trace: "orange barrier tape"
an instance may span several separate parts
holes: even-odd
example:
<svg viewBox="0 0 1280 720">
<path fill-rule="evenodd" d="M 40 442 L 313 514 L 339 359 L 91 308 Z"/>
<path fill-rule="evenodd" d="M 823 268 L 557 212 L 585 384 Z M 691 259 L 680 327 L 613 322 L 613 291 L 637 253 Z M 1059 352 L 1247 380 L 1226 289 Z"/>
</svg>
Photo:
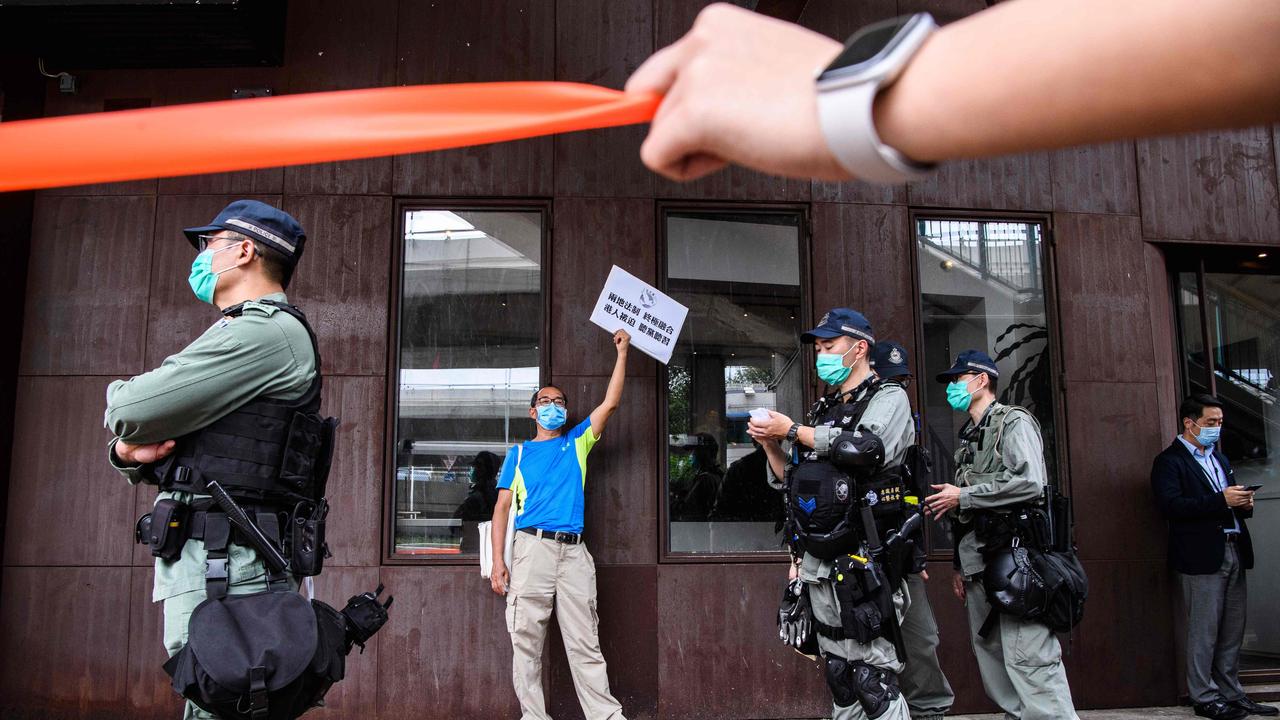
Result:
<svg viewBox="0 0 1280 720">
<path fill-rule="evenodd" d="M 554 82 L 508 82 L 381 88 L 226 101 L 0 123 L 0 191 L 8 191 L 355 159 L 444 149 L 588 129 L 642 123 L 651 119 L 661 98 L 651 94 L 632 94 L 590 85 Z"/>
</svg>

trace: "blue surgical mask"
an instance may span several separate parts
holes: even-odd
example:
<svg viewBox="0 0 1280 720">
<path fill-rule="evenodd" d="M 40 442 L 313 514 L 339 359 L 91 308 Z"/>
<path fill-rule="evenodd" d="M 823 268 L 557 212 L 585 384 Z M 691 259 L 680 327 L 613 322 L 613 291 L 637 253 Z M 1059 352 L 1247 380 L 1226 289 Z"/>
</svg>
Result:
<svg viewBox="0 0 1280 720">
<path fill-rule="evenodd" d="M 946 393 L 948 404 L 955 410 L 959 412 L 966 412 L 972 401 L 972 393 L 968 390 L 968 386 L 972 379 L 968 381 L 957 380 L 948 384 L 946 388 Z"/>
<path fill-rule="evenodd" d="M 846 380 L 851 372 L 851 367 L 844 366 L 844 357 L 857 346 L 855 345 L 847 350 L 843 354 L 827 353 L 819 353 L 816 357 L 816 369 L 819 379 L 830 386 L 838 386 Z"/>
<path fill-rule="evenodd" d="M 227 268 L 221 271 L 216 272 L 212 270 L 213 255 L 239 246 L 234 244 L 217 250 L 207 250 L 197 255 L 192 264 L 188 280 L 190 286 L 196 297 L 202 301 L 210 304 L 214 303 L 214 295 L 218 276 L 233 268 Z"/>
<path fill-rule="evenodd" d="M 1196 439 L 1201 445 L 1206 447 L 1216 444 L 1220 437 L 1221 431 L 1221 427 L 1203 427 L 1193 421 L 1193 424 L 1200 428 L 1196 435 Z"/>
<path fill-rule="evenodd" d="M 557 430 L 565 424 L 567 415 L 566 408 L 553 404 L 538 407 L 536 411 L 538 424 L 548 430 Z"/>
</svg>

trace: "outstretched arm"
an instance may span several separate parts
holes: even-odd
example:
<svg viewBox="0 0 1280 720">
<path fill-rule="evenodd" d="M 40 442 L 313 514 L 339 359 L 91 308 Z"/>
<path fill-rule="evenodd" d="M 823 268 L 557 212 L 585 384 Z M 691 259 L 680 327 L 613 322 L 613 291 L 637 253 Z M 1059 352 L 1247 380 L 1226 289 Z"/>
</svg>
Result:
<svg viewBox="0 0 1280 720">
<path fill-rule="evenodd" d="M 592 433 L 597 437 L 601 436 L 609 419 L 619 406 L 625 381 L 626 369 L 626 363 L 631 335 L 624 330 L 620 329 L 614 333 L 613 341 L 617 352 L 615 364 L 606 393 L 605 397 L 601 404 L 594 409 L 590 416 Z"/>
<path fill-rule="evenodd" d="M 942 28 L 926 42 L 895 83 L 877 98 L 872 112 L 881 141 L 920 162 L 1033 151 L 1135 137 L 1254 125 L 1280 119 L 1280 84 L 1274 80 L 1280 59 L 1280 4 L 1271 0 L 1125 0 L 1024 0 L 1004 3 Z M 841 180 L 849 175 L 833 158 L 818 122 L 814 72 L 840 53 L 840 43 L 817 33 L 723 3 L 704 8 L 688 34 L 648 59 L 627 82 L 627 91 L 654 91 L 665 94 L 641 151 L 641 158 L 652 170 L 674 179 L 692 180 L 732 163 L 775 174 Z"/>
</svg>

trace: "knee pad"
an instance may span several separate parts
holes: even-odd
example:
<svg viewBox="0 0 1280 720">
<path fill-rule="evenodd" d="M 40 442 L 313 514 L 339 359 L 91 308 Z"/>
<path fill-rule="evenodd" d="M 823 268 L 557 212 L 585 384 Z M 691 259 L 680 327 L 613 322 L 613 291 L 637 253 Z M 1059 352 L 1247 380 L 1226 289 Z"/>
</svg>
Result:
<svg viewBox="0 0 1280 720">
<path fill-rule="evenodd" d="M 829 654 L 826 658 L 826 678 L 836 706 L 849 707 L 855 702 L 860 703 L 867 716 L 873 720 L 885 714 L 891 705 L 900 695 L 897 673 L 873 667 L 863 661 L 851 661 Z"/>
</svg>

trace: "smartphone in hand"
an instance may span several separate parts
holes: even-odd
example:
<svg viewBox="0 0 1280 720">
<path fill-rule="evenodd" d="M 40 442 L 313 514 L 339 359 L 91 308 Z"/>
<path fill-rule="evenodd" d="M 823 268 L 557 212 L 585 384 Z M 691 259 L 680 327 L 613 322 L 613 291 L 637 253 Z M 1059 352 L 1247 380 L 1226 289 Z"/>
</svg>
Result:
<svg viewBox="0 0 1280 720">
<path fill-rule="evenodd" d="M 1255 484 L 1251 484 L 1243 487 L 1244 489 L 1251 492 L 1255 492 L 1264 486 L 1262 485 L 1264 484 L 1259 483 Z"/>
</svg>

